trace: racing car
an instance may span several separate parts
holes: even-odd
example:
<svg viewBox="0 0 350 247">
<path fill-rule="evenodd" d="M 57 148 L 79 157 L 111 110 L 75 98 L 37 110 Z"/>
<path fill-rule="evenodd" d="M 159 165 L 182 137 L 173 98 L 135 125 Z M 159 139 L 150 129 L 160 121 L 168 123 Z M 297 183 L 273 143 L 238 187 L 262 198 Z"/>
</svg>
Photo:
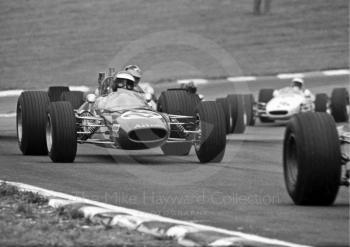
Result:
<svg viewBox="0 0 350 247">
<path fill-rule="evenodd" d="M 334 203 L 340 185 L 350 186 L 350 172 L 349 168 L 350 156 L 350 132 L 345 130 L 344 126 L 337 127 L 333 117 L 326 113 L 310 112 L 296 114 L 292 117 L 287 124 L 284 137 L 283 160 L 284 179 L 287 190 L 294 203 L 298 205 L 330 205 Z"/>
<path fill-rule="evenodd" d="M 264 123 L 269 122 L 273 122 L 276 120 L 288 120 L 295 114 L 302 112 L 312 111 L 315 112 L 330 112 L 333 116 L 336 122 L 343 122 L 348 120 L 348 112 L 347 107 L 349 104 L 349 94 L 346 88 L 335 88 L 332 92 L 330 99 L 327 95 L 323 93 L 313 96 L 310 91 L 304 92 L 300 90 L 296 90 L 291 87 L 286 87 L 279 90 L 267 89 L 261 89 L 259 92 L 256 113 L 255 115 Z"/>
<path fill-rule="evenodd" d="M 48 154 L 53 162 L 74 162 L 77 151 L 77 144 L 83 144 L 87 143 L 109 148 L 129 150 L 136 150 L 160 147 L 166 155 L 188 155 L 193 145 L 200 162 L 220 162 L 224 155 L 226 144 L 224 114 L 220 106 L 215 102 L 209 101 L 201 102 L 185 91 L 166 91 L 162 93 L 158 103 L 158 111 L 154 110 L 148 103 L 142 92 L 126 89 L 124 85 L 119 85 L 115 91 L 109 92 L 112 79 L 112 75 L 99 75 L 98 95 L 89 93 L 83 100 L 80 93 L 69 91 L 68 87 L 51 87 L 48 92 L 44 91 L 23 91 L 17 102 L 17 134 L 19 147 L 24 155 L 43 155 Z"/>
</svg>

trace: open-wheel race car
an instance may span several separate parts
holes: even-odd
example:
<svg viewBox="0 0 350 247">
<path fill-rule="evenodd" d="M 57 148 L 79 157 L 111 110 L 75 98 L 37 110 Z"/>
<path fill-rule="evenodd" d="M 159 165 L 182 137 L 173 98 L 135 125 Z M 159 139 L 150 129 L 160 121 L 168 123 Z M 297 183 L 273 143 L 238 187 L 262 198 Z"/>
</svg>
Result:
<svg viewBox="0 0 350 247">
<path fill-rule="evenodd" d="M 300 205 L 331 205 L 336 198 L 338 191 L 340 185 L 349 186 L 350 182 L 350 171 L 348 166 L 350 159 L 350 132 L 344 130 L 344 126 L 337 127 L 333 118 L 328 113 L 308 112 L 294 115 L 287 124 L 284 140 L 283 162 L 284 176 L 286 187 L 288 192 L 295 204 Z"/>
<path fill-rule="evenodd" d="M 99 85 L 99 92 L 108 92 L 97 95 L 90 94 L 83 98 L 81 93 L 72 92 L 66 87 L 50 87 L 49 92 L 43 91 L 25 91 L 20 95 L 17 105 L 17 133 L 20 150 L 26 155 L 43 155 L 48 154 L 53 162 L 73 162 L 76 156 L 77 144 L 89 143 L 104 147 L 131 150 L 136 150 L 160 147 L 166 155 L 187 155 L 193 145 L 200 162 L 220 162 L 224 155 L 226 144 L 224 114 L 220 106 L 215 102 L 208 101 L 202 102 L 192 95 L 185 91 L 166 91 L 162 93 L 158 101 L 158 111 L 151 107 L 142 93 L 134 90 L 129 90 L 122 85 L 112 92 L 104 91 L 104 86 L 110 84 L 111 77 L 106 76 Z"/>
<path fill-rule="evenodd" d="M 289 120 L 294 114 L 311 111 L 312 112 L 330 112 L 336 121 L 337 122 L 344 122 L 348 120 L 348 116 L 349 94 L 347 88 L 335 88 L 332 92 L 331 97 L 329 97 L 324 93 L 316 94 L 314 97 L 309 90 L 301 91 L 303 90 L 296 90 L 291 87 L 286 87 L 279 90 L 267 89 L 261 89 L 259 92 L 256 110 L 256 115 L 262 123 L 273 122 L 276 120 Z"/>
</svg>

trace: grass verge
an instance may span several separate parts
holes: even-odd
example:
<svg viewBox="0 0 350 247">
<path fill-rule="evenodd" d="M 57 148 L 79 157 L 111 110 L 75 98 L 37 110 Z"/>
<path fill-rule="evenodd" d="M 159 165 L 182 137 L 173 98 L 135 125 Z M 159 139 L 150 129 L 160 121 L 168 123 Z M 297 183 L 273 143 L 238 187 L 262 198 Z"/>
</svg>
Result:
<svg viewBox="0 0 350 247">
<path fill-rule="evenodd" d="M 48 206 L 48 200 L 40 195 L 30 192 L 26 192 L 20 191 L 15 187 L 5 183 L 0 183 L 0 246 L 178 246 L 173 240 L 157 239 L 151 236 L 134 231 L 130 231 L 123 228 L 117 227 L 110 228 L 100 224 L 93 223 L 82 217 L 81 213 L 74 211 L 68 211 L 62 208 L 56 209 Z"/>
<path fill-rule="evenodd" d="M 144 70 L 144 81 L 161 81 L 192 77 L 197 78 L 271 74 L 285 72 L 318 70 L 349 67 L 349 0 L 316 0 L 312 1 L 298 0 L 280 1 L 272 0 L 271 13 L 264 15 L 252 15 L 253 0 L 179 0 L 175 1 L 169 0 L 104 0 L 94 1 L 78 0 L 74 1 L 60 0 L 52 1 L 20 0 L 18 1 L 0 1 L 0 89 L 22 88 L 27 89 L 46 88 L 50 85 L 96 85 L 97 71 L 104 70 L 110 64 L 119 68 L 123 65 L 134 63 L 139 64 Z"/>
</svg>

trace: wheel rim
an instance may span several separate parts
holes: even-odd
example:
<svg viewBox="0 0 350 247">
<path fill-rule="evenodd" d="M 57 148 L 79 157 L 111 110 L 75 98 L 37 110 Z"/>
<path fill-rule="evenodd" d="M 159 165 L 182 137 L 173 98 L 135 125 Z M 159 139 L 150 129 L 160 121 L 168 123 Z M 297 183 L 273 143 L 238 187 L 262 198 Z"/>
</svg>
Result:
<svg viewBox="0 0 350 247">
<path fill-rule="evenodd" d="M 200 150 L 201 146 L 201 131 L 202 129 L 201 122 L 199 114 L 196 115 L 197 119 L 197 123 L 198 122 L 196 130 L 199 132 L 196 136 L 196 139 L 194 145 L 196 151 L 198 152 Z"/>
<path fill-rule="evenodd" d="M 285 166 L 286 172 L 286 179 L 288 190 L 292 192 L 293 191 L 295 190 L 296 182 L 297 184 L 298 171 L 297 150 L 295 139 L 294 135 L 290 135 L 288 138 L 286 153 L 286 168 Z"/>
<path fill-rule="evenodd" d="M 22 141 L 23 132 L 22 121 L 22 110 L 20 105 L 19 104 L 17 111 L 17 132 L 18 142 L 21 143 Z"/>
<path fill-rule="evenodd" d="M 46 142 L 48 151 L 50 152 L 52 147 L 52 125 L 50 116 L 48 115 L 47 123 L 46 128 Z"/>
</svg>

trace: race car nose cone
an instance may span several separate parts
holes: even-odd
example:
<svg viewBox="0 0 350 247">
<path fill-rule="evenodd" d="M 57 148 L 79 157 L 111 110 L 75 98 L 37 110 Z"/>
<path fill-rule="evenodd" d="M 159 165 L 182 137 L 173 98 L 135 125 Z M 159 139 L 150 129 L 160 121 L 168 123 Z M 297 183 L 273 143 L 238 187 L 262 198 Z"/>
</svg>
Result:
<svg viewBox="0 0 350 247">
<path fill-rule="evenodd" d="M 129 132 L 129 139 L 136 142 L 146 142 L 161 141 L 167 136 L 167 132 L 165 129 L 159 128 L 146 128 L 142 129 L 136 129 L 132 131 Z"/>
</svg>

